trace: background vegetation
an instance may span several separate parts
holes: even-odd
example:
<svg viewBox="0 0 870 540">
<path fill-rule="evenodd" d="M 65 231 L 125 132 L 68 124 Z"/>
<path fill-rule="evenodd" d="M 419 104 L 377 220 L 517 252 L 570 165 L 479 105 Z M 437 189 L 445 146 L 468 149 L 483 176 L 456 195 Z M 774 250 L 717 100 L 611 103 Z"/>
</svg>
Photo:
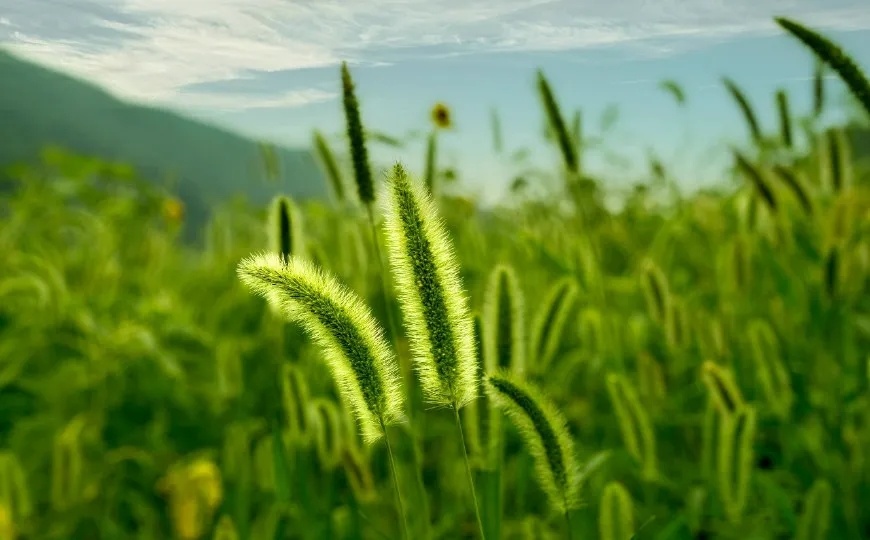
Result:
<svg viewBox="0 0 870 540">
<path fill-rule="evenodd" d="M 676 188 L 664 163 L 651 160 L 651 181 L 636 187 L 617 211 L 604 206 L 605 185 L 582 171 L 583 133 L 559 110 L 557 92 L 540 73 L 539 88 L 549 136 L 564 158 L 550 177 L 557 190 L 542 198 L 523 189 L 535 178 L 519 178 L 508 203 L 482 214 L 473 200 L 442 193 L 436 157 L 419 180 L 431 188 L 454 244 L 472 309 L 478 313 L 483 335 L 500 335 L 506 321 L 523 331 L 524 377 L 558 407 L 573 438 L 580 467 L 579 505 L 569 515 L 574 538 L 860 539 L 870 537 L 870 516 L 862 510 L 870 492 L 870 293 L 870 153 L 858 128 L 820 126 L 814 119 L 826 104 L 821 68 L 814 79 L 815 110 L 796 115 L 782 94 L 778 130 L 761 130 L 736 84 L 728 82 L 752 141 L 735 155 L 735 167 L 719 188 L 686 195 Z M 0 517 L 0 539 L 398 538 L 400 531 L 385 446 L 363 444 L 315 344 L 239 284 L 235 269 L 242 258 L 273 245 L 275 231 L 262 197 L 223 199 L 208 215 L 200 246 L 180 241 L 185 207 L 176 194 L 147 178 L 150 160 L 173 156 L 151 145 L 166 134 L 198 129 L 154 116 L 155 132 L 142 138 L 113 137 L 153 156 L 127 154 L 96 140 L 86 153 L 109 156 L 99 160 L 49 147 L 34 165 L 11 167 L 0 206 Z M 451 413 L 425 409 L 411 371 L 402 330 L 393 335 L 411 394 L 411 422 L 391 431 L 411 538 L 474 538 L 478 530 Z M 318 148 L 331 199 L 289 204 L 295 255 L 315 261 L 364 298 L 386 329 L 402 318 L 391 285 L 383 279 L 365 207 L 356 200 L 348 163 L 331 164 L 331 151 Z M 482 399 L 462 410 L 487 538 L 566 538 L 566 523 L 548 505 L 530 453 L 516 430 Z M 219 161 L 242 142 L 214 131 L 201 134 L 201 157 L 188 145 L 173 163 L 212 172 L 215 185 L 228 190 L 240 173 Z M 497 265 L 509 265 L 520 287 L 493 299 L 486 286 Z M 39 133 L 30 138 L 3 137 L 3 153 L 32 159 Z M 855 74 L 856 127 L 870 115 L 870 84 Z M 19 104 L 3 112 L 60 123 L 64 115 Z M 522 296 L 521 309 L 508 313 L 486 308 L 487 301 L 505 304 Z M 436 108 L 434 133 L 449 123 L 449 110 Z M 127 120 L 102 112 L 93 120 L 121 127 Z M 483 348 L 482 363 L 491 366 L 500 349 Z M 831 49 L 817 54 L 842 75 Z M 2 84 L 32 88 L 24 79 L 2 78 Z M 61 145 L 85 132 L 68 131 Z M 498 428 L 502 445 L 490 445 Z"/>
</svg>

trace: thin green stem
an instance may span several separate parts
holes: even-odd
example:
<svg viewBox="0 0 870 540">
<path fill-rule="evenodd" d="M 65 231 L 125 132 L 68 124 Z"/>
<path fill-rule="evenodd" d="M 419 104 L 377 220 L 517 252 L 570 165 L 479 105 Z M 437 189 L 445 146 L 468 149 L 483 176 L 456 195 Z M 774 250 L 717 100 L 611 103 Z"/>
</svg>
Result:
<svg viewBox="0 0 870 540">
<path fill-rule="evenodd" d="M 474 484 L 473 475 L 470 464 L 463 429 L 458 409 L 454 404 L 453 408 L 456 425 L 459 433 L 467 475 L 472 496 L 475 512 L 480 534 L 482 540 L 486 538 Z"/>
<path fill-rule="evenodd" d="M 397 466 L 396 466 L 394 456 L 386 427 L 382 419 L 381 419 L 380 423 L 384 433 L 384 437 L 391 467 L 396 499 L 397 501 L 397 509 L 401 517 L 402 529 L 402 538 L 406 540 L 409 538 L 407 518 L 405 511 L 404 506 L 399 487 Z"/>
<path fill-rule="evenodd" d="M 372 205 L 368 204 L 366 208 L 378 264 L 378 268 L 382 283 L 382 295 L 387 317 L 391 340 L 395 351 L 399 355 L 398 340 L 398 331 L 390 305 L 388 291 L 389 285 L 378 234 Z M 418 438 L 415 419 L 417 414 L 414 405 L 414 395 L 411 390 L 412 386 L 408 384 L 409 433 L 411 440 L 413 462 L 417 487 L 423 506 L 422 512 L 424 516 L 424 522 L 428 536 L 429 520 L 430 518 L 428 500 L 423 480 L 418 445 Z"/>
<path fill-rule="evenodd" d="M 566 537 L 568 540 L 572 540 L 573 536 L 573 529 L 572 522 L 570 516 L 570 510 L 566 508 L 564 515 L 566 521 L 567 533 Z"/>
</svg>

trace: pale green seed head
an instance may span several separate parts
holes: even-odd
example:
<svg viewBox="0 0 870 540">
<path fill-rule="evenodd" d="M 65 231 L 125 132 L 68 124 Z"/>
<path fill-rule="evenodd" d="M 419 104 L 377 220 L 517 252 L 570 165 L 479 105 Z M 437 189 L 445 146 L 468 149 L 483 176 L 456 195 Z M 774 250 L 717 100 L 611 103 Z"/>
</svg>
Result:
<svg viewBox="0 0 870 540">
<path fill-rule="evenodd" d="M 516 425 L 535 459 L 537 473 L 542 487 L 549 497 L 551 505 L 555 510 L 563 511 L 576 505 L 578 482 L 577 465 L 572 438 L 568 430 L 566 420 L 553 403 L 546 399 L 536 387 L 521 380 L 518 376 L 502 372 L 488 377 L 488 393 L 496 405 L 507 414 Z"/>
<path fill-rule="evenodd" d="M 369 309 L 359 297 L 340 284 L 331 276 L 304 259 L 293 257 L 283 260 L 276 254 L 258 254 L 245 259 L 239 264 L 238 273 L 241 280 L 250 290 L 277 306 L 288 319 L 300 323 L 315 342 L 321 347 L 339 390 L 355 413 L 365 441 L 371 443 L 383 436 L 381 423 L 390 424 L 401 420 L 403 408 L 403 396 L 396 358 L 385 339 L 383 331 Z"/>
<path fill-rule="evenodd" d="M 487 365 L 487 371 L 491 372 L 497 369 L 506 369 L 518 373 L 524 373 L 526 340 L 525 331 L 525 313 L 524 300 L 519 280 L 513 268 L 505 263 L 497 266 L 491 271 L 484 296 L 483 317 L 487 322 L 483 336 L 484 358 Z"/>
<path fill-rule="evenodd" d="M 412 353 L 425 398 L 435 404 L 461 408 L 477 397 L 477 356 L 473 333 L 473 324 L 452 244 L 431 198 L 422 187 L 412 182 L 401 165 L 397 164 L 392 171 L 385 201 L 385 229 L 390 261 L 397 284 L 397 289 Z"/>
</svg>

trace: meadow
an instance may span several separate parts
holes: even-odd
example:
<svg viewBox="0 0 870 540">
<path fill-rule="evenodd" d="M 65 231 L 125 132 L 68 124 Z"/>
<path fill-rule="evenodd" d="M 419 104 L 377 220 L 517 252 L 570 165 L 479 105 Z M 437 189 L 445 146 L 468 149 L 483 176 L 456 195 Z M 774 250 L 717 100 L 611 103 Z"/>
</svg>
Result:
<svg viewBox="0 0 870 540">
<path fill-rule="evenodd" d="M 200 246 L 181 241 L 184 205 L 127 166 L 48 148 L 40 163 L 15 169 L 16 183 L 0 204 L 0 539 L 460 539 L 853 539 L 870 538 L 870 462 L 870 163 L 853 155 L 845 129 L 816 122 L 826 104 L 824 76 L 833 72 L 847 85 L 865 120 L 870 113 L 870 82 L 844 52 L 812 29 L 778 18 L 781 28 L 818 60 L 814 110 L 799 117 L 783 91 L 776 96 L 780 126 L 773 134 L 762 130 L 738 85 L 725 81 L 751 138 L 720 187 L 686 195 L 676 188 L 665 163 L 651 162 L 651 181 L 636 186 L 617 211 L 605 206 L 606 186 L 584 172 L 582 127 L 560 111 L 558 92 L 539 71 L 538 86 L 548 139 L 559 152 L 548 197 L 531 196 L 524 189 L 537 178 L 519 179 L 507 204 L 483 212 L 474 200 L 446 192 L 437 161 L 438 133 L 452 122 L 447 106 L 434 107 L 426 168 L 418 178 L 398 163 L 382 175 L 371 170 L 366 146 L 365 103 L 357 103 L 351 71 L 341 66 L 349 158 L 345 163 L 319 134 L 314 145 L 330 184 L 331 200 L 301 203 L 279 193 L 265 209 L 235 198 L 213 209 Z M 684 97 L 678 84 L 666 83 L 676 100 Z"/>
</svg>

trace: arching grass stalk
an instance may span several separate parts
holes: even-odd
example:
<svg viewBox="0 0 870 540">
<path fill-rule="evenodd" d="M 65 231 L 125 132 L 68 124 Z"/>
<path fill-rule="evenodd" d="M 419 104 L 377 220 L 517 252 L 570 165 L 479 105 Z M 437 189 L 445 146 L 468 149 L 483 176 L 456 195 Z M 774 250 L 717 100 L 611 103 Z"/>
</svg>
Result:
<svg viewBox="0 0 870 540">
<path fill-rule="evenodd" d="M 331 276 L 322 271 L 306 260 L 294 257 L 284 258 L 276 254 L 260 254 L 243 259 L 238 268 L 239 278 L 251 291 L 267 300 L 289 320 L 300 323 L 305 330 L 321 348 L 339 391 L 354 413 L 365 442 L 371 444 L 386 436 L 386 426 L 400 421 L 403 415 L 404 397 L 396 359 L 383 336 L 383 332 L 370 310 L 359 297 L 347 289 Z M 401 516 L 403 538 L 408 538 L 406 515 L 400 493 L 391 449 L 387 441 L 397 499 L 397 508 Z"/>
<path fill-rule="evenodd" d="M 459 410 L 477 398 L 478 390 L 477 378 L 478 364 L 472 317 L 459 275 L 459 268 L 445 228 L 439 217 L 433 200 L 423 187 L 412 183 L 401 165 L 396 164 L 391 174 L 386 202 L 385 225 L 388 251 L 396 283 L 412 354 L 425 399 L 434 405 L 452 407 L 461 440 L 468 478 L 481 537 L 485 538 Z"/>
<path fill-rule="evenodd" d="M 536 387 L 524 382 L 517 376 L 502 372 L 488 377 L 488 391 L 494 401 L 515 423 L 534 458 L 539 481 L 553 508 L 564 515 L 568 532 L 567 537 L 571 538 L 572 528 L 570 513 L 576 502 L 578 483 L 578 477 L 573 442 L 567 428 L 567 423 L 554 404 L 545 398 Z"/>
<path fill-rule="evenodd" d="M 389 284 L 383 260 L 384 256 L 381 248 L 373 206 L 376 199 L 375 188 L 371 173 L 365 139 L 365 133 L 361 119 L 359 103 L 356 96 L 354 82 L 346 62 L 341 67 L 343 102 L 348 137 L 358 195 L 361 203 L 365 206 L 377 259 L 379 276 L 381 280 L 382 298 L 386 314 L 388 327 L 393 345 L 398 352 L 398 327 L 394 319 L 389 297 Z M 408 395 L 409 432 L 411 437 L 414 463 L 415 478 L 424 506 L 425 524 L 429 521 L 428 503 L 422 478 L 417 439 L 413 393 L 409 384 Z"/>
</svg>

